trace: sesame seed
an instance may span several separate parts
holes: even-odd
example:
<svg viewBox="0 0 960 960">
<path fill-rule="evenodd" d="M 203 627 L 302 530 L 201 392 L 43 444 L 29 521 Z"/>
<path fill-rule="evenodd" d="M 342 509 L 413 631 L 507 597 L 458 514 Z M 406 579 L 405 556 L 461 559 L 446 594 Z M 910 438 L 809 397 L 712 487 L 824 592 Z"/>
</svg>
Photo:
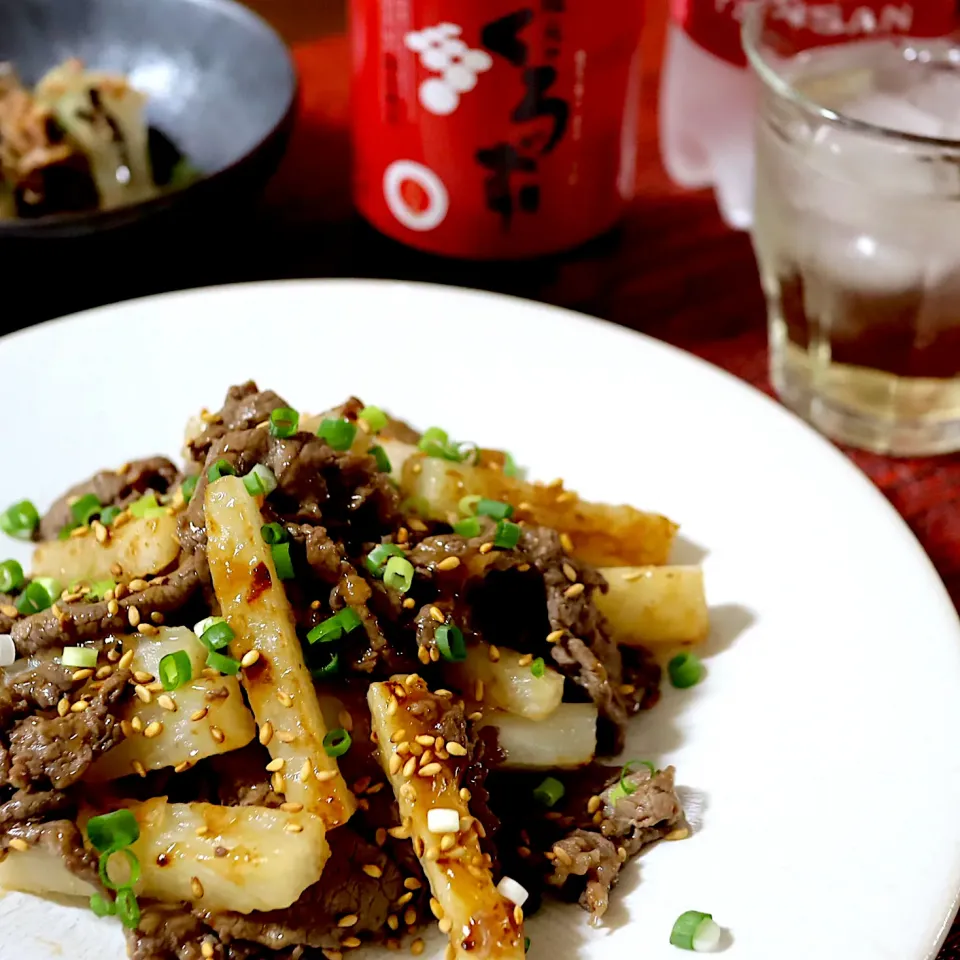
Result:
<svg viewBox="0 0 960 960">
<path fill-rule="evenodd" d="M 212 680 L 218 680 L 221 675 L 215 668 L 209 667 L 204 667 L 201 672 L 201 674 L 204 678 Z"/>
<path fill-rule="evenodd" d="M 402 604 L 403 608 L 408 609 L 413 609 L 415 606 L 415 601 L 412 597 L 408 597 L 404 599 Z"/>
<path fill-rule="evenodd" d="M 160 611 L 155 611 L 150 614 L 150 618 L 152 622 L 158 625 L 162 625 L 164 622 L 164 616 Z"/>
<path fill-rule="evenodd" d="M 385 783 L 382 782 L 371 785 L 368 789 L 367 792 L 368 795 L 374 795 L 378 793 L 385 787 Z"/>
<path fill-rule="evenodd" d="M 158 680 L 146 685 L 148 690 L 153 693 L 162 693 L 164 690 L 163 684 Z"/>
<path fill-rule="evenodd" d="M 285 825 L 285 831 L 291 833 L 298 833 L 303 831 L 303 827 L 300 823 L 292 822 Z"/>
<path fill-rule="evenodd" d="M 153 682 L 154 676 L 148 672 L 142 671 L 134 671 L 133 676 L 136 681 L 141 684 L 147 684 Z"/>
<path fill-rule="evenodd" d="M 625 862 L 627 858 L 627 854 L 626 849 L 622 846 L 618 846 L 617 851 L 618 858 L 620 859 L 621 863 Z"/>
<path fill-rule="evenodd" d="M 92 669 L 86 668 L 82 669 L 79 669 L 73 673 L 71 678 L 73 682 L 79 682 L 84 681 L 93 676 L 94 672 Z"/>
<path fill-rule="evenodd" d="M 421 938 L 417 938 L 411 943 L 410 951 L 412 955 L 417 956 L 423 953 L 425 948 L 425 941 Z"/>
<path fill-rule="evenodd" d="M 138 760 L 134 760 L 131 765 L 135 773 L 136 773 L 142 778 L 146 778 L 147 772 L 143 764 Z"/>
<path fill-rule="evenodd" d="M 212 724 L 209 729 L 211 735 L 216 742 L 223 743 L 226 738 L 222 729 Z"/>
<path fill-rule="evenodd" d="M 491 644 L 488 648 L 488 657 L 491 662 L 498 662 L 500 659 L 500 651 L 495 645 Z"/>
<path fill-rule="evenodd" d="M 447 852 L 453 849 L 456 844 L 456 837 L 452 834 L 446 834 L 441 838 L 440 845 L 441 852 Z"/>
<path fill-rule="evenodd" d="M 16 618 L 20 613 L 14 605 L 5 604 L 0 607 L 0 613 L 2 613 L 6 616 L 12 618 Z"/>
<path fill-rule="evenodd" d="M 140 622 L 140 614 L 138 609 L 135 605 L 128 608 L 128 621 L 131 627 L 136 628 Z"/>
<path fill-rule="evenodd" d="M 281 688 L 277 690 L 276 697 L 281 704 L 283 706 L 288 708 L 292 706 L 293 702 L 292 696 L 284 689 Z"/>
<path fill-rule="evenodd" d="M 177 712 L 177 704 L 169 694 L 163 694 L 157 698 L 158 704 L 165 710 L 172 712 Z"/>
<path fill-rule="evenodd" d="M 408 778 L 413 776 L 417 768 L 417 759 L 415 756 L 411 756 L 406 762 L 402 771 L 403 776 Z"/>
<path fill-rule="evenodd" d="M 428 749 L 419 758 L 419 766 L 422 767 L 426 765 L 432 761 L 433 757 L 433 751 Z"/>
<path fill-rule="evenodd" d="M 123 654 L 118 661 L 118 669 L 125 670 L 129 669 L 134 658 L 134 651 L 130 650 Z"/>
<path fill-rule="evenodd" d="M 382 877 L 382 869 L 378 866 L 374 864 L 366 864 L 361 868 L 365 874 L 375 879 Z"/>
<path fill-rule="evenodd" d="M 271 785 L 274 792 L 280 794 L 285 793 L 286 783 L 284 775 L 280 772 L 275 772 L 272 776 L 271 781 Z"/>
<path fill-rule="evenodd" d="M 272 724 L 267 720 L 261 727 L 259 733 L 259 741 L 263 746 L 267 746 L 273 738 L 273 733 L 274 733 Z"/>
<path fill-rule="evenodd" d="M 286 812 L 293 813 L 301 813 L 305 806 L 301 803 L 295 802 L 285 802 L 281 804 L 280 809 Z"/>
<path fill-rule="evenodd" d="M 685 827 L 681 827 L 672 831 L 665 835 L 664 839 L 668 841 L 677 841 L 685 839 L 689 837 L 690 833 L 689 829 Z"/>
<path fill-rule="evenodd" d="M 147 636 L 157 636 L 159 632 L 158 628 L 152 624 L 142 623 L 137 626 L 137 630 L 140 635 Z"/>
<path fill-rule="evenodd" d="M 451 691 L 444 688 L 439 688 L 434 691 L 434 695 L 439 698 L 445 699 L 449 699 L 453 697 L 453 695 Z"/>
<path fill-rule="evenodd" d="M 85 711 L 90 705 L 88 701 L 84 699 L 80 699 L 71 706 L 71 712 L 75 713 L 79 713 Z"/>
<path fill-rule="evenodd" d="M 143 722 L 139 716 L 135 716 L 130 719 L 130 724 L 132 728 L 136 733 L 140 733 L 143 729 Z"/>
<path fill-rule="evenodd" d="M 547 635 L 546 640 L 549 643 L 557 643 L 563 638 L 564 634 L 564 630 L 560 629 L 554 631 Z"/>
<path fill-rule="evenodd" d="M 587 807 L 587 812 L 591 815 L 597 812 L 603 802 L 599 795 L 594 795 L 589 799 Z"/>
<path fill-rule="evenodd" d="M 386 830 L 383 828 L 377 828 L 375 835 L 375 841 L 378 846 L 382 846 L 386 842 L 387 834 Z"/>
<path fill-rule="evenodd" d="M 475 699 L 479 702 L 484 699 L 484 684 L 482 680 L 478 678 L 475 683 Z"/>
<path fill-rule="evenodd" d="M 467 751 L 465 747 L 456 741 L 448 741 L 446 744 L 446 749 L 451 756 L 462 757 L 466 755 Z"/>
<path fill-rule="evenodd" d="M 415 924 L 417 920 L 417 913 L 414 907 L 410 906 L 405 910 L 403 918 L 404 921 L 409 927 Z"/>
<path fill-rule="evenodd" d="M 441 933 L 448 934 L 452 928 L 452 922 L 450 918 L 446 917 L 440 919 L 438 923 L 438 927 Z"/>
<path fill-rule="evenodd" d="M 163 730 L 163 724 L 159 721 L 153 721 L 147 725 L 143 732 L 143 736 L 148 739 L 151 739 L 159 735 Z"/>
<path fill-rule="evenodd" d="M 585 588 L 584 584 L 579 582 L 573 584 L 564 591 L 564 597 L 568 599 L 572 599 L 577 597 L 584 593 Z"/>
<path fill-rule="evenodd" d="M 444 623 L 446 618 L 440 609 L 435 605 L 430 607 L 429 612 L 432 619 L 439 623 Z"/>
<path fill-rule="evenodd" d="M 451 556 L 437 564 L 437 569 L 446 572 L 451 571 L 459 567 L 461 563 L 460 559 L 455 556 Z"/>
<path fill-rule="evenodd" d="M 91 524 L 95 537 L 96 541 L 101 544 L 105 543 L 109 535 L 109 532 L 105 526 L 98 520 L 93 520 Z"/>
<path fill-rule="evenodd" d="M 119 563 L 115 563 L 111 565 L 110 571 L 113 576 L 118 577 L 122 576 L 122 568 Z"/>
<path fill-rule="evenodd" d="M 487 554 L 493 550 L 494 546 L 492 542 L 487 542 L 482 544 L 479 548 L 479 553 L 484 555 Z"/>
<path fill-rule="evenodd" d="M 622 684 L 619 688 L 619 692 L 625 696 L 629 696 L 636 692 L 636 687 L 632 684 Z"/>
<path fill-rule="evenodd" d="M 191 884 L 191 890 L 195 898 L 199 899 L 204 896 L 204 888 L 198 877 L 192 877 L 190 882 Z"/>
<path fill-rule="evenodd" d="M 352 732 L 354 727 L 352 716 L 347 710 L 341 710 L 338 715 L 338 721 L 343 729 L 348 732 Z"/>
<path fill-rule="evenodd" d="M 207 716 L 208 710 L 207 706 L 197 710 L 192 713 L 190 719 L 195 722 L 199 721 L 203 719 Z"/>
<path fill-rule="evenodd" d="M 196 828 L 195 833 L 197 837 L 203 837 L 210 833 L 210 829 L 207 825 L 203 825 Z"/>
<path fill-rule="evenodd" d="M 573 864 L 572 857 L 561 847 L 557 846 L 553 851 L 557 859 L 566 866 L 569 866 Z"/>
<path fill-rule="evenodd" d="M 135 693 L 142 702 L 149 703 L 152 701 L 152 694 L 143 684 L 137 684 L 135 687 Z"/>
<path fill-rule="evenodd" d="M 438 846 L 432 846 L 424 853 L 424 859 L 430 862 L 436 862 L 439 858 L 440 852 Z"/>
<path fill-rule="evenodd" d="M 429 664 L 431 660 L 429 648 L 421 645 L 418 649 L 418 660 L 425 665 Z"/>
<path fill-rule="evenodd" d="M 404 741 L 398 744 L 396 748 L 396 752 L 401 757 L 411 752 L 411 746 L 409 742 L 404 740 Z"/>
<path fill-rule="evenodd" d="M 78 538 L 87 536 L 89 532 L 89 528 L 85 526 L 80 526 L 71 531 L 69 535 L 72 538 Z"/>
<path fill-rule="evenodd" d="M 252 667 L 260 658 L 260 652 L 256 649 L 251 649 L 245 653 L 241 659 L 241 666 L 246 669 Z"/>
<path fill-rule="evenodd" d="M 266 770 L 271 773 L 277 772 L 283 770 L 286 761 L 282 758 L 275 758 L 266 764 Z"/>
<path fill-rule="evenodd" d="M 434 736 L 423 734 L 419 735 L 415 738 L 417 743 L 431 748 L 434 744 Z"/>
<path fill-rule="evenodd" d="M 105 679 L 114 673 L 115 667 L 111 664 L 107 664 L 97 669 L 96 678 L 99 680 Z"/>
<path fill-rule="evenodd" d="M 399 926 L 399 921 L 396 915 L 391 914 L 387 918 L 387 926 L 392 930 L 397 930 Z"/>
<path fill-rule="evenodd" d="M 409 839 L 410 835 L 409 829 L 404 826 L 397 826 L 395 827 L 389 828 L 388 832 L 393 839 L 404 840 Z"/>
<path fill-rule="evenodd" d="M 327 782 L 333 780 L 337 775 L 337 770 L 330 770 L 320 771 L 318 770 L 315 775 L 316 780 L 319 782 Z"/>
<path fill-rule="evenodd" d="M 389 773 L 394 776 L 400 771 L 403 762 L 399 756 L 394 753 L 389 757 L 388 765 Z"/>
<path fill-rule="evenodd" d="M 578 576 L 577 572 L 571 564 L 564 562 L 562 566 L 562 570 L 567 579 L 573 583 L 577 582 Z"/>
<path fill-rule="evenodd" d="M 483 711 L 475 711 L 468 715 L 468 719 L 472 721 L 477 722 L 483 719 Z"/>
<path fill-rule="evenodd" d="M 185 772 L 190 769 L 194 765 L 189 761 L 183 761 L 174 767 L 175 773 L 181 773 Z"/>
<path fill-rule="evenodd" d="M 399 708 L 399 702 L 395 696 L 391 696 L 386 712 L 388 716 L 393 716 L 398 712 Z"/>
<path fill-rule="evenodd" d="M 204 960 L 211 960 L 215 955 L 214 946 L 208 941 L 204 941 L 201 946 L 201 953 Z"/>
<path fill-rule="evenodd" d="M 418 772 L 421 777 L 431 777 L 440 773 L 442 769 L 442 765 L 438 762 L 434 762 L 422 767 Z"/>
<path fill-rule="evenodd" d="M 124 737 L 128 738 L 132 736 L 134 732 L 131 723 L 125 719 L 120 721 L 120 726 Z"/>
<path fill-rule="evenodd" d="M 354 926 L 358 921 L 358 916 L 355 914 L 348 914 L 338 919 L 338 927 L 347 928 Z"/>
<path fill-rule="evenodd" d="M 300 770 L 300 778 L 301 782 L 305 782 L 312 773 L 312 767 L 309 759 L 305 759 Z"/>
<path fill-rule="evenodd" d="M 532 662 L 533 658 L 532 654 L 528 654 L 522 655 L 518 660 L 518 666 L 523 667 L 529 666 Z"/>
</svg>

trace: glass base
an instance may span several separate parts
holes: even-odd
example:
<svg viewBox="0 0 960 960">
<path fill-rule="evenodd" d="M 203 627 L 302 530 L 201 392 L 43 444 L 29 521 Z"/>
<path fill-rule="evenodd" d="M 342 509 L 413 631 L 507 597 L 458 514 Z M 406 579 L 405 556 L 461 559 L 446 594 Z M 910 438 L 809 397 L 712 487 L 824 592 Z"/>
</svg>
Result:
<svg viewBox="0 0 960 960">
<path fill-rule="evenodd" d="M 770 375 L 772 384 L 783 403 L 829 437 L 837 442 L 877 453 L 900 457 L 911 457 L 946 454 L 960 451 L 960 379 L 909 378 L 869 369 L 831 362 L 828 349 L 821 356 L 816 349 L 804 350 L 788 339 L 785 323 L 773 316 L 770 326 Z"/>
</svg>

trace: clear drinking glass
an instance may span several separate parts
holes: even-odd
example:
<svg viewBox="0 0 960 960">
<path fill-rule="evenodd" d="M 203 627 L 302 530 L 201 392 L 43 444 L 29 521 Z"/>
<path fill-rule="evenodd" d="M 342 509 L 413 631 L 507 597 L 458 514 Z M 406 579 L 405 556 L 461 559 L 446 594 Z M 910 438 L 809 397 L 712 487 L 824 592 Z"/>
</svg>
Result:
<svg viewBox="0 0 960 960">
<path fill-rule="evenodd" d="M 771 381 L 783 401 L 832 438 L 863 448 L 904 457 L 960 451 L 960 35 L 953 0 L 934 11 L 939 0 L 917 0 L 916 10 L 932 18 L 919 24 L 910 4 L 874 3 L 872 17 L 863 18 L 864 1 L 853 4 L 834 3 L 834 29 L 817 31 L 799 19 L 805 4 L 762 3 L 749 9 L 744 22 L 744 47 L 760 82 L 754 239 L 769 311 Z"/>
</svg>

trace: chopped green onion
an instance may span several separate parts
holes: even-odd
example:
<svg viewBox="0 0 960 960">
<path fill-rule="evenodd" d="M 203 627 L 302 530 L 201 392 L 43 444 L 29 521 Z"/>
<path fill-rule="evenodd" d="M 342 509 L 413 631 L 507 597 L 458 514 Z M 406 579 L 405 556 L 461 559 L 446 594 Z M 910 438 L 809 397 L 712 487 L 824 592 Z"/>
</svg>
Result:
<svg viewBox="0 0 960 960">
<path fill-rule="evenodd" d="M 0 593 L 9 593 L 20 588 L 24 581 L 24 573 L 21 564 L 14 559 L 9 559 L 0 563 Z"/>
<path fill-rule="evenodd" d="M 510 477 L 514 477 L 519 475 L 520 471 L 512 455 L 508 452 L 504 452 L 504 456 L 503 475 Z"/>
<path fill-rule="evenodd" d="M 287 532 L 283 526 L 276 522 L 272 522 L 261 527 L 261 534 L 265 543 L 269 545 L 277 544 L 285 542 L 288 538 Z"/>
<path fill-rule="evenodd" d="M 116 907 L 113 901 L 108 900 L 98 893 L 96 893 L 90 896 L 90 906 L 93 913 L 100 918 L 116 914 Z"/>
<path fill-rule="evenodd" d="M 352 607 L 346 607 L 337 614 L 340 621 L 344 633 L 349 633 L 362 624 L 362 619 Z"/>
<path fill-rule="evenodd" d="M 356 425 L 342 418 L 336 419 L 325 419 L 318 428 L 317 435 L 324 440 L 335 450 L 344 451 L 350 448 L 354 440 L 357 430 Z"/>
<path fill-rule="evenodd" d="M 494 547 L 501 549 L 512 549 L 516 547 L 520 538 L 521 529 L 519 525 L 508 520 L 499 520 L 496 526 L 494 537 Z"/>
<path fill-rule="evenodd" d="M 462 631 L 455 625 L 443 624 L 436 629 L 435 636 L 437 647 L 445 660 L 452 662 L 461 662 L 466 659 L 467 651 Z"/>
<path fill-rule="evenodd" d="M 443 456 L 449 444 L 449 437 L 447 432 L 438 427 L 430 427 L 423 434 L 418 446 L 420 450 L 431 456 Z"/>
<path fill-rule="evenodd" d="M 89 584 L 89 591 L 86 595 L 87 600 L 100 600 L 104 599 L 105 595 L 108 591 L 115 590 L 117 586 L 116 582 L 112 580 L 105 580 L 101 581 L 94 581 Z"/>
<path fill-rule="evenodd" d="M 100 513 L 102 506 L 101 502 L 97 496 L 91 492 L 80 497 L 70 505 L 71 514 L 76 525 L 80 526 L 89 524 L 92 518 Z"/>
<path fill-rule="evenodd" d="M 43 578 L 38 578 L 27 585 L 16 602 L 17 611 L 27 616 L 47 610 L 55 601 L 61 591 L 54 581 Z M 44 582 L 57 588 L 52 590 Z"/>
<path fill-rule="evenodd" d="M 116 912 L 123 925 L 129 929 L 134 930 L 138 927 L 141 917 L 141 912 L 132 885 L 118 890 L 116 898 Z"/>
<path fill-rule="evenodd" d="M 218 650 L 228 646 L 235 636 L 234 631 L 224 619 L 218 617 L 217 621 L 207 626 L 199 637 L 201 643 L 210 651 Z"/>
<path fill-rule="evenodd" d="M 325 680 L 337 675 L 339 672 L 339 653 L 334 653 L 325 666 L 312 668 L 311 673 L 312 677 L 317 680 Z"/>
<path fill-rule="evenodd" d="M 30 540 L 39 523 L 39 514 L 32 502 L 28 500 L 22 500 L 12 505 L 0 515 L 0 530 L 8 535 L 17 539 Z"/>
<path fill-rule="evenodd" d="M 239 672 L 241 665 L 239 661 L 214 651 L 210 651 L 206 661 L 207 665 L 226 675 L 233 676 Z"/>
<path fill-rule="evenodd" d="M 671 944 L 680 948 L 700 952 L 708 952 L 714 950 L 719 943 L 722 931 L 713 919 L 711 914 L 694 911 L 686 911 L 676 921 L 671 932 L 670 939 Z"/>
<path fill-rule="evenodd" d="M 64 647 L 61 657 L 61 664 L 66 667 L 83 668 L 92 668 L 96 666 L 98 655 L 96 649 L 81 647 Z"/>
<path fill-rule="evenodd" d="M 531 664 L 531 673 L 536 678 L 542 678 L 545 674 L 545 660 L 541 657 L 537 657 Z"/>
<path fill-rule="evenodd" d="M 530 937 L 524 937 L 524 952 L 527 953 L 529 952 L 531 941 Z"/>
<path fill-rule="evenodd" d="M 58 533 L 58 540 L 65 541 L 69 539 L 73 530 L 77 529 L 77 524 L 70 523 L 61 528 Z"/>
<path fill-rule="evenodd" d="M 479 536 L 481 532 L 481 524 L 478 518 L 471 517 L 453 524 L 453 528 L 454 532 L 468 539 Z"/>
<path fill-rule="evenodd" d="M 413 565 L 405 557 L 391 556 L 387 562 L 383 577 L 384 584 L 402 594 L 407 593 L 413 584 L 414 570 Z"/>
<path fill-rule="evenodd" d="M 393 544 L 387 543 L 378 545 L 364 558 L 364 564 L 371 573 L 378 577 L 382 576 L 384 568 L 390 557 L 405 557 L 404 551 L 399 547 Z"/>
<path fill-rule="evenodd" d="M 632 760 L 624 764 L 620 773 L 619 782 L 610 793 L 610 802 L 615 805 L 619 800 L 636 792 L 637 788 L 634 784 L 627 782 L 626 777 L 631 773 L 634 766 L 644 766 L 649 769 L 651 776 L 655 776 L 657 771 L 655 766 L 651 761 L 643 760 Z"/>
<path fill-rule="evenodd" d="M 533 792 L 534 799 L 544 806 L 548 807 L 552 807 L 565 795 L 565 790 L 564 786 L 560 781 L 553 777 L 546 777 Z"/>
<path fill-rule="evenodd" d="M 104 853 L 121 849 L 135 843 L 141 834 L 138 823 L 131 810 L 123 808 L 104 815 L 92 817 L 87 824 L 87 834 L 91 844 L 99 852 Z"/>
<path fill-rule="evenodd" d="M 113 890 L 119 890 L 134 886 L 140 878 L 141 869 L 139 858 L 129 848 L 128 843 L 122 846 L 103 850 L 99 862 L 99 873 L 101 881 L 106 888 Z M 112 858 L 118 855 L 125 857 L 129 865 L 130 877 L 122 882 L 114 881 L 109 875 L 109 865 Z"/>
<path fill-rule="evenodd" d="M 226 621 L 223 617 L 209 616 L 195 624 L 193 631 L 198 638 L 204 634 L 208 628 L 217 623 L 225 623 Z"/>
<path fill-rule="evenodd" d="M 189 503 L 195 492 L 199 479 L 199 475 L 191 475 L 184 480 L 181 486 L 181 492 L 185 503 Z"/>
<path fill-rule="evenodd" d="M 208 469 L 208 481 L 212 483 L 227 475 L 234 476 L 238 473 L 234 467 L 230 462 L 225 459 L 220 459 Z"/>
<path fill-rule="evenodd" d="M 377 433 L 384 429 L 387 425 L 388 421 L 387 415 L 379 408 L 375 406 L 369 406 L 363 408 L 358 415 L 359 419 L 365 420 L 373 432 Z"/>
<path fill-rule="evenodd" d="M 292 560 L 290 554 L 290 544 L 286 542 L 283 543 L 271 544 L 270 548 L 274 564 L 276 568 L 278 577 L 282 580 L 289 580 L 294 578 L 295 572 Z"/>
<path fill-rule="evenodd" d="M 153 511 L 162 510 L 158 502 L 154 493 L 151 492 L 144 495 L 130 505 L 128 509 L 133 516 L 139 518 L 143 518 L 152 515 Z"/>
<path fill-rule="evenodd" d="M 299 425 L 299 412 L 288 407 L 281 407 L 272 411 L 270 415 L 269 430 L 270 435 L 277 438 L 287 438 L 294 435 L 298 431 Z"/>
<path fill-rule="evenodd" d="M 349 606 L 328 618 L 310 630 L 307 635 L 308 643 L 325 642 L 340 639 L 343 633 L 349 633 L 361 625 L 362 621 L 359 615 Z"/>
<path fill-rule="evenodd" d="M 476 516 L 478 504 L 484 499 L 479 495 L 468 495 L 461 498 L 458 503 L 458 511 L 465 517 L 471 517 Z"/>
<path fill-rule="evenodd" d="M 497 520 L 505 520 L 513 515 L 514 509 L 511 505 L 503 502 L 484 498 L 480 498 L 475 509 L 478 515 L 485 515 Z"/>
<path fill-rule="evenodd" d="M 670 660 L 668 666 L 668 671 L 672 685 L 676 688 L 683 689 L 696 685 L 703 677 L 704 669 L 700 660 L 695 654 L 686 652 L 679 654 Z"/>
<path fill-rule="evenodd" d="M 277 480 L 273 472 L 263 464 L 256 464 L 252 469 L 243 479 L 244 484 L 248 492 L 253 496 L 268 496 L 277 488 Z"/>
<path fill-rule="evenodd" d="M 113 523 L 122 511 L 120 507 L 112 505 L 102 509 L 100 516 L 100 522 L 105 526 L 111 526 Z"/>
<path fill-rule="evenodd" d="M 158 677 L 165 690 L 172 691 L 189 682 L 192 678 L 192 666 L 190 656 L 183 650 L 178 650 L 161 658 L 158 667 Z"/>
<path fill-rule="evenodd" d="M 342 728 L 338 728 L 327 733 L 323 740 L 324 749 L 328 756 L 335 758 L 342 756 L 349 750 L 352 742 L 349 732 Z"/>
<path fill-rule="evenodd" d="M 392 473 L 392 467 L 391 461 L 382 446 L 377 445 L 372 447 L 369 452 L 375 459 L 379 471 L 385 473 Z"/>
</svg>

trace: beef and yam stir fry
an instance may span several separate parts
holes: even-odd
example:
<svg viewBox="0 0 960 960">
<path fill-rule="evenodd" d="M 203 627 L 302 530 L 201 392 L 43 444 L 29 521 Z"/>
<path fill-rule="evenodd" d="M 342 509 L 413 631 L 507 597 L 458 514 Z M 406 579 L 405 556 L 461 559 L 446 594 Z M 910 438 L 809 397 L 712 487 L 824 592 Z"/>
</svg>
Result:
<svg viewBox="0 0 960 960">
<path fill-rule="evenodd" d="M 675 686 L 696 683 L 701 666 L 691 648 L 707 636 L 707 613 L 700 570 L 667 565 L 676 525 L 657 514 L 587 502 L 559 483 L 529 483 L 508 454 L 454 441 L 439 427 L 422 433 L 354 399 L 318 417 L 297 413 L 277 394 L 248 383 L 232 388 L 218 413 L 204 412 L 187 426 L 183 470 L 161 455 L 124 464 L 74 486 L 41 516 L 27 499 L 0 513 L 3 532 L 36 542 L 29 575 L 12 559 L 0 567 L 0 887 L 84 899 L 98 915 L 118 917 L 128 931 L 131 957 L 149 960 L 336 958 L 370 940 L 422 951 L 424 928 L 438 926 L 457 960 L 521 960 L 525 951 L 524 919 L 547 895 L 576 901 L 599 921 L 624 863 L 655 841 L 688 835 L 671 768 L 617 760 L 629 719 L 657 702 L 665 652 Z"/>
<path fill-rule="evenodd" d="M 79 60 L 72 59 L 48 72 L 32 90 L 21 82 L 12 64 L 0 63 L 0 219 L 32 219 L 49 215 L 111 209 L 143 201 L 190 183 L 197 175 L 168 138 L 148 126 L 144 114 L 146 97 L 132 88 L 123 76 L 87 71 Z"/>
</svg>

